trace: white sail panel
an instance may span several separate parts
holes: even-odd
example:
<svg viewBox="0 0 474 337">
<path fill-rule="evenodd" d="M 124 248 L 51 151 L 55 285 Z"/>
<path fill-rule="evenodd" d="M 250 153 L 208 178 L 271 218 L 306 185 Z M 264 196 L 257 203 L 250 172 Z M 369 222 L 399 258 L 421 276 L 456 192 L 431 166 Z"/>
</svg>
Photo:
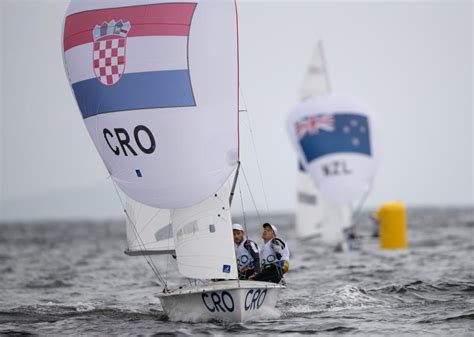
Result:
<svg viewBox="0 0 474 337">
<path fill-rule="evenodd" d="M 317 237 L 315 236 L 321 237 L 323 228 L 322 217 L 322 210 L 320 194 L 316 188 L 310 176 L 302 170 L 297 170 L 297 189 L 296 224 L 297 235 L 302 238 Z"/>
<path fill-rule="evenodd" d="M 309 239 L 310 238 L 318 238 L 323 242 L 327 244 L 335 244 L 339 243 L 344 239 L 343 235 L 343 231 L 352 225 L 352 208 L 350 204 L 332 204 L 322 197 L 323 193 L 316 188 L 311 177 L 299 169 L 297 178 L 298 184 L 297 193 L 296 227 L 297 235 L 301 238 Z"/>
<path fill-rule="evenodd" d="M 365 105 L 350 97 L 333 95 L 312 97 L 298 105 L 290 114 L 288 118 L 288 130 L 295 149 L 302 164 L 320 190 L 324 199 L 334 204 L 350 204 L 363 197 L 370 187 L 376 171 L 378 154 L 374 144 L 376 143 L 372 120 L 368 109 Z"/>
<path fill-rule="evenodd" d="M 188 207 L 203 201 L 218 189 L 228 178 L 237 165 L 238 157 L 238 76 L 237 23 L 235 3 L 231 0 L 215 1 L 95 1 L 73 0 L 66 15 L 63 37 L 64 64 L 78 105 L 89 133 L 114 182 L 131 198 L 149 206 L 166 209 Z"/>
<path fill-rule="evenodd" d="M 322 218 L 321 239 L 325 244 L 334 245 L 342 244 L 346 240 L 344 230 L 349 229 L 352 225 L 352 207 L 348 204 L 333 204 L 326 201 L 322 201 Z"/>
<path fill-rule="evenodd" d="M 307 69 L 304 79 L 301 91 L 301 97 L 303 100 L 308 98 L 312 96 L 329 94 L 330 88 L 329 77 L 324 55 L 322 42 L 319 40 L 314 49 L 313 54 Z"/>
<path fill-rule="evenodd" d="M 192 207 L 173 210 L 171 214 L 178 268 L 180 273 L 188 278 L 213 279 L 237 279 L 237 272 L 236 259 L 233 241 L 232 226 L 229 204 L 230 184 L 226 183 L 213 195 L 201 203 Z"/>
<path fill-rule="evenodd" d="M 174 242 L 170 216 L 170 211 L 167 209 L 158 209 L 145 205 L 126 197 L 125 205 L 127 242 L 128 246 L 126 253 L 130 255 L 159 254 L 174 253 Z"/>
</svg>

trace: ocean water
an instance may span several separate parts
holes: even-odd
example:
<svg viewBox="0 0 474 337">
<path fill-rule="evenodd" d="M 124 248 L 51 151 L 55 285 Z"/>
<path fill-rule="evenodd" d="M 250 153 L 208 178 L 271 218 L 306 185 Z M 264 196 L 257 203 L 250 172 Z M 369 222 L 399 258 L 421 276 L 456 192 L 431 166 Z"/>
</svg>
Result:
<svg viewBox="0 0 474 337">
<path fill-rule="evenodd" d="M 156 296 L 161 288 L 143 257 L 129 257 L 123 254 L 125 247 L 125 226 L 120 220 L 102 223 L 84 222 L 16 223 L 0 225 L 0 335 L 111 335 L 244 335 L 305 334 L 366 336 L 371 335 L 407 335 L 474 336 L 474 209 L 408 209 L 408 227 L 409 249 L 401 251 L 380 251 L 376 239 L 371 238 L 371 226 L 366 213 L 357 225 L 362 239 L 360 251 L 336 253 L 314 242 L 299 242 L 294 235 L 294 215 L 274 214 L 265 217 L 263 221 L 271 221 L 279 227 L 280 236 L 288 242 L 292 254 L 290 271 L 286 276 L 288 288 L 283 292 L 277 306 L 281 313 L 279 318 L 264 321 L 235 324 L 217 322 L 195 323 L 172 322 L 167 319 Z M 252 239 L 259 242 L 260 225 L 256 218 L 247 218 L 247 225 Z M 158 261 L 162 270 L 172 269 L 168 262 Z"/>
</svg>

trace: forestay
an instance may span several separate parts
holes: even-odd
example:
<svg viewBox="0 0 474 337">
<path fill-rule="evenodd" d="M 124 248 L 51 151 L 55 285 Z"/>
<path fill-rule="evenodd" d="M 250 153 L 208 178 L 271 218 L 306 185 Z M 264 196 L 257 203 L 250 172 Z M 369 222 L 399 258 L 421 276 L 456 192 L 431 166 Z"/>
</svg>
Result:
<svg viewBox="0 0 474 337">
<path fill-rule="evenodd" d="M 66 14 L 63 36 L 64 63 L 73 92 L 89 133 L 114 182 L 132 199 L 152 207 L 165 209 L 189 207 L 203 201 L 223 185 L 238 164 L 238 74 L 236 9 L 233 1 L 197 1 L 187 2 L 171 0 L 151 1 L 72 0 Z"/>
</svg>

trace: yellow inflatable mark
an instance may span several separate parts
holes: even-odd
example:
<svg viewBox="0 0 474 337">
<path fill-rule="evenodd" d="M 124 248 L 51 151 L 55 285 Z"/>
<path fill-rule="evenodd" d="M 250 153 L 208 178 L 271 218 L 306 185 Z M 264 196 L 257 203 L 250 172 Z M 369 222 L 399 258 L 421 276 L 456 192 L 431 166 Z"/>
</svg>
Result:
<svg viewBox="0 0 474 337">
<path fill-rule="evenodd" d="M 404 204 L 400 202 L 390 202 L 382 205 L 375 215 L 379 223 L 380 229 L 380 249 L 403 249 L 407 248 L 407 235 L 406 210 Z"/>
</svg>

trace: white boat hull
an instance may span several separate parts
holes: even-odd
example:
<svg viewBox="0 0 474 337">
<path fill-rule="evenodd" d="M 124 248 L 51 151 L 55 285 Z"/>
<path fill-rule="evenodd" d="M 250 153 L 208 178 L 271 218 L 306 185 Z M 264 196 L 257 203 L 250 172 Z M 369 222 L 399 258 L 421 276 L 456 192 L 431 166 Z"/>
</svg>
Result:
<svg viewBox="0 0 474 337">
<path fill-rule="evenodd" d="M 192 287 L 179 289 L 169 293 L 165 293 L 158 296 L 161 302 L 163 309 L 171 321 L 202 322 L 213 320 L 232 322 L 241 322 L 273 318 L 277 318 L 281 313 L 275 308 L 277 302 L 279 293 L 286 286 L 273 283 L 254 281 L 229 280 L 225 281 L 212 282 L 206 286 Z"/>
</svg>

